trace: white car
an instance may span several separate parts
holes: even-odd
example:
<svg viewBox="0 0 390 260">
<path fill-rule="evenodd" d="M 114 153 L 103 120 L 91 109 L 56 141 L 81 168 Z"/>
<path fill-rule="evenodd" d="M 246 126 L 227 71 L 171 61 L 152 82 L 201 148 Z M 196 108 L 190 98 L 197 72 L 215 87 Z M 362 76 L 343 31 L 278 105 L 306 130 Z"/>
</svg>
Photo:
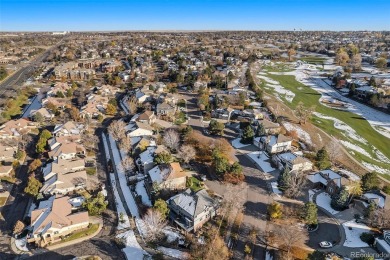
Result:
<svg viewBox="0 0 390 260">
<path fill-rule="evenodd" d="M 323 241 L 319 243 L 319 246 L 322 248 L 329 248 L 333 247 L 333 244 L 331 242 L 325 241 Z"/>
</svg>

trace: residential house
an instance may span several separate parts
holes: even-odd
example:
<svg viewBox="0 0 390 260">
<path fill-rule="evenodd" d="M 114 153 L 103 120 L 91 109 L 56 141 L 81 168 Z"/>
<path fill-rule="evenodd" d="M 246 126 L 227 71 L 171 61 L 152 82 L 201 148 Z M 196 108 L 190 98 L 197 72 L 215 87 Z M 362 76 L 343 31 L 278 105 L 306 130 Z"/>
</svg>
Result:
<svg viewBox="0 0 390 260">
<path fill-rule="evenodd" d="M 151 188 L 154 185 L 158 185 L 159 189 L 168 190 L 182 190 L 186 188 L 186 181 L 189 174 L 188 172 L 184 171 L 181 167 L 179 163 L 175 162 L 175 163 L 166 164 L 162 165 L 158 165 L 148 171 L 149 185 Z"/>
<path fill-rule="evenodd" d="M 257 121 L 259 126 L 261 123 L 264 129 L 265 135 L 275 135 L 280 133 L 281 129 L 281 127 L 279 123 L 275 123 L 269 120 L 265 119 Z"/>
<path fill-rule="evenodd" d="M 371 203 L 375 203 L 376 204 L 378 208 L 385 209 L 390 209 L 390 199 L 388 199 L 386 198 L 390 196 L 389 195 L 380 190 L 374 190 L 376 191 L 372 191 L 365 193 L 360 197 L 367 202 L 367 205 Z"/>
<path fill-rule="evenodd" d="M 87 182 L 87 174 L 85 170 L 81 171 L 67 172 L 64 171 L 60 173 L 52 173 L 51 177 L 47 178 L 47 179 L 43 184 L 42 188 L 39 190 L 44 194 L 52 194 L 50 195 L 59 194 L 64 195 L 69 194 L 77 190 L 85 189 Z"/>
<path fill-rule="evenodd" d="M 85 163 L 84 159 L 75 159 L 71 160 L 59 159 L 57 160 L 49 163 L 45 165 L 42 169 L 43 176 L 45 181 L 46 181 L 56 174 L 64 174 L 66 173 L 80 171 L 85 169 Z"/>
<path fill-rule="evenodd" d="M 266 150 L 267 152 L 272 154 L 275 153 L 285 152 L 291 150 L 291 147 L 292 139 L 289 137 L 280 134 L 278 135 L 274 135 L 257 137 L 253 139 L 253 144 L 263 150 Z"/>
<path fill-rule="evenodd" d="M 384 230 L 383 232 L 383 236 L 381 237 L 376 237 L 375 240 L 375 245 L 378 250 L 382 253 L 386 255 L 389 255 L 390 253 L 390 230 Z"/>
<path fill-rule="evenodd" d="M 173 116 L 175 114 L 176 110 L 176 106 L 168 103 L 166 102 L 162 102 L 164 103 L 158 103 L 156 107 L 156 114 L 159 116 Z"/>
<path fill-rule="evenodd" d="M 272 157 L 272 161 L 276 164 L 279 169 L 282 170 L 286 168 L 284 167 L 288 167 L 291 171 L 307 171 L 311 170 L 313 165 L 311 161 L 306 158 L 305 158 L 294 153 L 288 152 L 286 153 L 274 154 Z"/>
<path fill-rule="evenodd" d="M 46 120 L 51 120 L 54 116 L 54 114 L 46 108 L 44 107 L 39 108 L 41 109 L 33 110 L 31 111 L 29 117 L 29 119 L 33 120 L 36 114 L 38 113 L 42 115 L 45 121 Z"/>
<path fill-rule="evenodd" d="M 76 123 L 72 121 L 69 121 L 64 124 L 56 124 L 53 132 L 53 136 L 66 136 L 79 135 L 83 132 L 84 128 L 84 125 L 82 124 Z"/>
<path fill-rule="evenodd" d="M 27 236 L 27 241 L 30 243 L 34 243 L 39 246 L 43 247 L 50 243 L 60 242 L 62 237 L 83 229 L 88 227 L 89 223 L 89 217 L 87 212 L 72 212 L 72 206 L 69 202 L 69 197 L 65 197 L 57 198 L 53 196 L 46 200 L 40 202 L 38 207 L 31 212 L 31 223 L 28 228 L 29 232 Z"/>
<path fill-rule="evenodd" d="M 155 146 L 154 142 L 151 142 L 149 147 L 139 155 L 139 157 L 136 161 L 137 166 L 140 172 L 144 174 L 147 174 L 154 166 L 154 160 L 155 154 L 168 151 L 167 150 L 167 148 L 163 145 L 161 145 Z"/>
<path fill-rule="evenodd" d="M 140 114 L 136 120 L 137 121 L 146 124 L 150 125 L 154 123 L 156 119 L 156 117 L 153 111 L 146 111 L 141 114 Z"/>
<path fill-rule="evenodd" d="M 15 155 L 18 150 L 17 146 L 11 146 L 0 144 L 0 161 L 5 162 L 3 161 L 13 162 L 15 159 Z"/>
<path fill-rule="evenodd" d="M 316 187 L 325 188 L 326 192 L 330 194 L 330 195 L 337 194 L 343 185 L 347 184 L 348 180 L 341 176 L 337 173 L 331 170 L 323 170 L 318 172 L 310 174 L 307 177 L 310 182 Z"/>
<path fill-rule="evenodd" d="M 191 189 L 188 189 L 183 192 L 176 195 L 168 199 L 167 203 L 170 210 L 170 219 L 183 229 L 187 231 L 192 231 L 196 232 L 198 230 L 210 219 L 216 215 L 219 203 L 217 199 L 211 197 L 204 189 L 197 192 L 192 192 Z"/>
<path fill-rule="evenodd" d="M 31 129 L 36 128 L 36 127 L 35 123 L 23 118 L 19 119 L 11 120 L 7 122 L 0 126 L 0 139 L 18 138 L 25 134 L 30 133 Z"/>
<path fill-rule="evenodd" d="M 149 136 L 153 135 L 153 128 L 148 124 L 140 122 L 131 122 L 125 127 L 128 136 L 130 137 L 143 136 Z"/>
<path fill-rule="evenodd" d="M 77 156 L 81 157 L 85 156 L 86 152 L 85 147 L 80 144 L 72 141 L 68 141 L 70 140 L 66 138 L 52 138 L 48 140 L 48 143 L 50 147 L 55 147 L 50 151 L 48 153 L 49 157 L 55 160 L 58 159 L 73 159 Z M 51 140 L 53 140 L 53 139 L 58 141 L 55 142 Z"/>
</svg>

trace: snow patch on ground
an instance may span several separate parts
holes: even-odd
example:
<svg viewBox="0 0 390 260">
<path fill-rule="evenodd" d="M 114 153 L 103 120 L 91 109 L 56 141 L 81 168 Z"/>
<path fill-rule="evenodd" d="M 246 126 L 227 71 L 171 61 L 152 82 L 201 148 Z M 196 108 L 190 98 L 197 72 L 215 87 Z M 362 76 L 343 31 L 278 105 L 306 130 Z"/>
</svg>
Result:
<svg viewBox="0 0 390 260">
<path fill-rule="evenodd" d="M 367 141 L 356 133 L 356 132 L 353 128 L 346 124 L 342 121 L 333 117 L 327 116 L 317 112 L 314 112 L 313 114 L 318 117 L 323 119 L 330 120 L 334 121 L 334 127 L 337 129 L 341 130 L 345 136 L 349 137 L 364 144 L 367 144 Z"/>
<path fill-rule="evenodd" d="M 350 180 L 355 181 L 359 181 L 360 179 L 360 177 L 354 173 L 344 169 L 340 170 L 339 171 L 339 172 L 344 174 L 348 176 Z"/>
<path fill-rule="evenodd" d="M 345 147 L 361 154 L 366 156 L 370 158 L 371 156 L 368 152 L 359 146 L 358 146 L 347 141 L 340 140 L 340 141 Z"/>
<path fill-rule="evenodd" d="M 144 259 L 144 256 L 149 256 L 149 254 L 144 250 L 142 248 L 137 241 L 134 233 L 132 230 L 128 230 L 130 231 L 127 231 L 117 235 L 117 238 L 123 240 L 126 247 L 122 249 L 123 253 L 126 255 L 126 259 L 131 260 L 138 260 Z"/>
<path fill-rule="evenodd" d="M 298 126 L 292 124 L 287 122 L 284 122 L 283 125 L 286 129 L 288 131 L 296 131 L 298 135 L 299 138 L 308 144 L 312 145 L 312 141 L 310 135 L 308 133 Z"/>
<path fill-rule="evenodd" d="M 171 243 L 178 240 L 179 239 L 183 239 L 184 237 L 177 232 L 168 227 L 166 227 L 163 231 L 163 232 L 166 236 L 167 238 L 167 242 L 170 243 Z"/>
<path fill-rule="evenodd" d="M 243 144 L 240 142 L 241 138 L 237 138 L 232 141 L 232 146 L 237 149 L 238 149 L 249 146 L 250 145 L 252 144 Z"/>
<path fill-rule="evenodd" d="M 316 204 L 327 211 L 333 215 L 335 215 L 340 212 L 335 210 L 331 207 L 331 198 L 329 194 L 325 192 L 321 192 L 323 193 L 318 194 L 316 198 Z"/>
<path fill-rule="evenodd" d="M 278 185 L 277 182 L 271 182 L 271 186 L 274 194 L 275 193 L 277 195 L 281 195 L 282 193 L 282 191 L 280 191 L 277 185 Z"/>
<path fill-rule="evenodd" d="M 189 257 L 190 256 L 186 253 L 179 250 L 165 247 L 160 246 L 156 248 L 165 255 L 175 258 L 180 259 L 188 259 Z"/>
<path fill-rule="evenodd" d="M 247 154 L 263 171 L 263 172 L 267 173 L 271 172 L 275 170 L 268 161 L 270 161 L 270 160 L 266 153 L 262 151 L 257 151 Z"/>
<path fill-rule="evenodd" d="M 346 247 L 356 248 L 369 247 L 369 245 L 361 240 L 360 237 L 361 234 L 366 232 L 370 232 L 370 228 L 364 224 L 358 223 L 357 224 L 355 220 L 351 220 L 342 224 L 343 227 L 345 231 L 346 237 L 346 239 L 343 245 Z"/>
<path fill-rule="evenodd" d="M 363 161 L 362 163 L 367 169 L 371 171 L 375 171 L 379 173 L 385 174 L 389 174 L 389 170 L 385 169 L 383 169 L 383 168 L 376 165 L 371 164 Z"/>
<path fill-rule="evenodd" d="M 15 239 L 15 245 L 20 251 L 29 252 L 29 251 L 26 245 L 27 245 L 27 237 L 23 237 L 25 238 Z"/>
</svg>

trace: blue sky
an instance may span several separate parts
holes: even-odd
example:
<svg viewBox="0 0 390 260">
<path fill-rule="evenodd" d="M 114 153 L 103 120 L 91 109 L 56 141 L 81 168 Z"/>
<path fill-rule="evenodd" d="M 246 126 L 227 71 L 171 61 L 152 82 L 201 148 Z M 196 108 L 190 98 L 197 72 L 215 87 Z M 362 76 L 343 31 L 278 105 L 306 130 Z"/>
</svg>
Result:
<svg viewBox="0 0 390 260">
<path fill-rule="evenodd" d="M 390 30 L 390 0 L 265 0 L 202 0 L 178 0 L 70 0 L 0 0 L 0 31 L 64 31 L 107 30 L 292 30 L 296 29 L 309 30 Z"/>
</svg>

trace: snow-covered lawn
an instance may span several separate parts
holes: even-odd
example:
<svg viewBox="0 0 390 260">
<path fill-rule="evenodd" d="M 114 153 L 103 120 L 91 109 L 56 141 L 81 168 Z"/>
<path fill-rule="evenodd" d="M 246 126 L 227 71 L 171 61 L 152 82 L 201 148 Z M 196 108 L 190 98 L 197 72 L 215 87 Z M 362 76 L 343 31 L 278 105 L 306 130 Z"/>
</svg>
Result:
<svg viewBox="0 0 390 260">
<path fill-rule="evenodd" d="M 237 149 L 239 149 L 250 145 L 252 144 L 243 144 L 240 142 L 241 138 L 237 138 L 232 141 L 232 146 Z"/>
<path fill-rule="evenodd" d="M 346 237 L 346 239 L 343 245 L 346 247 L 356 248 L 369 247 L 369 245 L 361 240 L 360 237 L 361 234 L 366 232 L 370 232 L 370 228 L 369 227 L 365 225 L 360 223 L 356 223 L 355 220 L 351 220 L 342 224 L 345 231 Z M 351 230 L 348 228 L 352 228 Z"/>
<path fill-rule="evenodd" d="M 346 124 L 342 121 L 333 117 L 327 116 L 317 112 L 314 112 L 313 115 L 323 119 L 334 121 L 334 127 L 339 130 L 341 130 L 344 135 L 352 139 L 362 143 L 367 145 L 367 141 L 356 133 L 356 132 L 353 128 Z"/>
<path fill-rule="evenodd" d="M 331 198 L 329 194 L 325 192 L 321 192 L 323 193 L 318 194 L 316 198 L 316 204 L 324 209 L 333 215 L 334 215 L 340 212 L 339 211 L 332 209 L 331 205 Z"/>
<path fill-rule="evenodd" d="M 117 235 L 117 238 L 122 239 L 123 239 L 124 242 L 126 247 L 122 249 L 122 250 L 126 256 L 126 259 L 131 260 L 140 260 L 144 259 L 144 256 L 149 256 L 149 254 L 144 250 L 142 248 L 137 241 L 134 233 L 132 230 L 128 230 L 130 231 L 127 231 Z"/>
<path fill-rule="evenodd" d="M 295 92 L 294 94 L 292 91 L 286 89 L 282 86 L 281 86 L 279 82 L 263 75 L 258 75 L 257 77 L 262 79 L 266 81 L 267 82 L 266 86 L 269 88 L 271 88 L 278 93 L 284 96 L 284 97 L 290 104 L 295 96 Z"/>
<path fill-rule="evenodd" d="M 362 154 L 363 155 L 364 155 L 370 158 L 371 156 L 368 152 L 359 146 L 358 146 L 347 141 L 340 140 L 340 141 L 346 148 Z"/>
<path fill-rule="evenodd" d="M 189 257 L 190 256 L 186 253 L 179 250 L 174 249 L 170 248 L 167 248 L 165 247 L 160 246 L 156 248 L 165 255 L 179 259 L 188 259 Z"/>
<path fill-rule="evenodd" d="M 288 131 L 296 131 L 298 137 L 306 143 L 311 145 L 312 143 L 312 141 L 310 135 L 308 133 L 298 126 L 287 122 L 284 122 L 283 125 L 286 129 Z"/>
<path fill-rule="evenodd" d="M 281 195 L 282 194 L 282 190 L 281 192 L 277 186 L 277 182 L 271 182 L 271 185 L 273 192 L 274 193 L 278 195 Z"/>
<path fill-rule="evenodd" d="M 257 151 L 247 154 L 263 171 L 267 173 L 271 172 L 275 170 L 268 161 L 270 160 L 266 153 L 267 152 L 260 151 Z"/>
</svg>

